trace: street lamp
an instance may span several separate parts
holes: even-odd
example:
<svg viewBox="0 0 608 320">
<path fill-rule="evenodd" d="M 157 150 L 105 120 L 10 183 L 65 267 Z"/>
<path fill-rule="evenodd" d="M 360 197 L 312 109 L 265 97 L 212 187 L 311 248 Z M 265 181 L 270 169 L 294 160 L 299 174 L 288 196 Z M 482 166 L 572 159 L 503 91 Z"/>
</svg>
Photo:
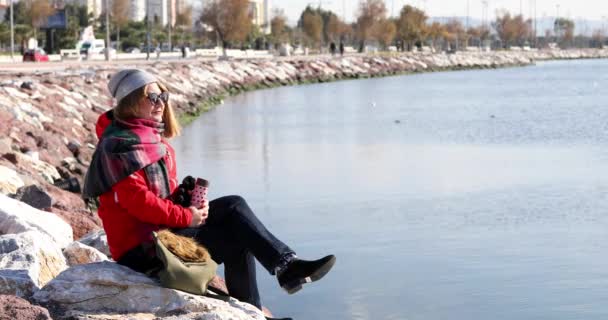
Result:
<svg viewBox="0 0 608 320">
<path fill-rule="evenodd" d="M 13 0 L 10 0 L 10 26 L 11 46 L 11 61 L 13 61 L 14 57 L 14 17 Z"/>
<path fill-rule="evenodd" d="M 110 41 L 110 30 L 109 15 L 109 11 L 110 9 L 108 0 L 105 0 L 106 14 L 105 12 L 106 28 L 106 41 L 105 56 L 105 60 L 108 61 L 110 60 L 110 46 L 111 48 Z"/>
<path fill-rule="evenodd" d="M 146 60 L 149 60 L 150 58 L 150 10 L 150 0 L 146 0 L 146 20 L 147 24 L 146 43 Z"/>
</svg>

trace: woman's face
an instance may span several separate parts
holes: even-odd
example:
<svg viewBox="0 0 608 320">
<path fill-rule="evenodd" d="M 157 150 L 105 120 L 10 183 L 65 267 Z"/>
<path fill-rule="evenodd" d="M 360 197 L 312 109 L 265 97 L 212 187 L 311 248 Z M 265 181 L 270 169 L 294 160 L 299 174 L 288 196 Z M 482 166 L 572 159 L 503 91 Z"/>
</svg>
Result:
<svg viewBox="0 0 608 320">
<path fill-rule="evenodd" d="M 165 107 L 168 100 L 168 93 L 161 94 L 163 93 L 157 83 L 149 83 L 146 90 L 147 96 L 139 102 L 138 111 L 138 117 L 140 118 L 158 121 L 158 122 L 162 122 Z M 161 98 L 166 95 L 167 101 Z"/>
</svg>

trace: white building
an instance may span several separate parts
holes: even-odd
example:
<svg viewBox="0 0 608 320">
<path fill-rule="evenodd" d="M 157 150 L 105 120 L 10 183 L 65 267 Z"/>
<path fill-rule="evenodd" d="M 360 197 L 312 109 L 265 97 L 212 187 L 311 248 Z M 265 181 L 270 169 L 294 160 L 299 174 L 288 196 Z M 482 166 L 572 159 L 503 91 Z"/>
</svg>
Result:
<svg viewBox="0 0 608 320">
<path fill-rule="evenodd" d="M 3 22 L 7 11 L 9 10 L 10 3 L 9 0 L 0 0 L 0 22 Z"/>
<path fill-rule="evenodd" d="M 135 21 L 143 21 L 146 15 L 146 0 L 130 0 L 130 6 L 129 19 Z"/>
<path fill-rule="evenodd" d="M 270 13 L 271 7 L 270 0 L 249 0 L 249 8 L 252 19 L 252 23 L 257 26 L 259 26 L 264 34 L 269 34 L 271 31 L 270 21 L 271 21 Z"/>
<path fill-rule="evenodd" d="M 105 8 L 105 5 L 102 0 L 69 0 L 65 2 L 67 2 L 75 4 L 81 6 L 85 6 L 87 9 L 87 13 L 92 15 L 95 19 L 99 18 L 102 12 Z"/>
</svg>

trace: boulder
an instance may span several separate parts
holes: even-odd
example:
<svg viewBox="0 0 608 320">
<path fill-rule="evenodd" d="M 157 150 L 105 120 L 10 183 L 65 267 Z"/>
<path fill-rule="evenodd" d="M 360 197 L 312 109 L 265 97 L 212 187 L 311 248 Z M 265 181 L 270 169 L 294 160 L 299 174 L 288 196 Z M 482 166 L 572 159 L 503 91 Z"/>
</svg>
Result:
<svg viewBox="0 0 608 320">
<path fill-rule="evenodd" d="M 50 208 L 52 203 L 51 197 L 47 194 L 45 190 L 40 187 L 36 185 L 31 185 L 22 187 L 17 190 L 16 194 L 10 196 L 15 199 L 25 203 L 37 209 L 43 209 Z"/>
<path fill-rule="evenodd" d="M 65 222 L 55 214 L 39 210 L 17 200 L 8 197 L 4 195 L 0 195 L 0 234 L 8 234 L 19 233 L 29 231 L 37 231 L 47 236 L 57 244 L 61 249 L 73 242 L 72 229 L 69 224 Z"/>
<path fill-rule="evenodd" d="M 0 295 L 0 320 L 53 320 L 47 310 L 39 306 L 32 305 L 28 301 L 18 297 L 9 295 Z"/>
<path fill-rule="evenodd" d="M 17 192 L 18 188 L 22 187 L 25 184 L 15 171 L 7 167 L 0 165 L 0 193 L 5 194 L 13 194 Z"/>
<path fill-rule="evenodd" d="M 63 210 L 56 207 L 52 207 L 49 211 L 60 217 L 66 222 L 70 225 L 73 231 L 72 236 L 73 239 L 77 240 L 85 235 L 90 232 L 96 230 L 100 228 L 101 224 L 95 213 L 90 212 L 83 209 L 80 209 L 72 211 Z"/>
<path fill-rule="evenodd" d="M 38 290 L 62 271 L 67 268 L 66 261 L 58 245 L 47 236 L 34 230 L 17 234 L 7 234 L 0 237 L 0 294 L 7 294 L 14 295 L 28 299 Z"/>
<path fill-rule="evenodd" d="M 69 266 L 73 266 L 83 264 L 106 261 L 109 259 L 105 254 L 94 248 L 79 242 L 73 242 L 64 249 L 63 252 Z"/>
<path fill-rule="evenodd" d="M 128 314 L 137 313 L 152 314 L 163 319 L 231 319 L 238 320 L 265 319 L 262 312 L 253 306 L 233 299 L 227 302 L 207 297 L 194 295 L 179 291 L 161 287 L 158 282 L 126 267 L 110 262 L 101 262 L 71 267 L 50 282 L 34 295 L 34 300 L 44 305 L 55 305 L 67 312 L 86 314 Z"/>
<path fill-rule="evenodd" d="M 82 237 L 78 241 L 88 246 L 92 247 L 105 254 L 108 257 L 112 257 L 110 252 L 106 234 L 104 230 L 100 230 L 98 229 L 90 232 Z"/>
</svg>

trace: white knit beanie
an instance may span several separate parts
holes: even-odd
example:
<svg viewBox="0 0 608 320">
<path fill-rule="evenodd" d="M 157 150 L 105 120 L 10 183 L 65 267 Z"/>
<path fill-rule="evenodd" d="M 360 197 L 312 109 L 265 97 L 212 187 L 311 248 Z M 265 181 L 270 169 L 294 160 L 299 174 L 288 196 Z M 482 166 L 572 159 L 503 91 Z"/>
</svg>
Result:
<svg viewBox="0 0 608 320">
<path fill-rule="evenodd" d="M 108 88 L 111 94 L 116 100 L 118 102 L 132 92 L 150 83 L 157 82 L 156 77 L 145 71 L 137 69 L 124 69 L 114 74 L 111 78 L 108 84 Z"/>
</svg>

